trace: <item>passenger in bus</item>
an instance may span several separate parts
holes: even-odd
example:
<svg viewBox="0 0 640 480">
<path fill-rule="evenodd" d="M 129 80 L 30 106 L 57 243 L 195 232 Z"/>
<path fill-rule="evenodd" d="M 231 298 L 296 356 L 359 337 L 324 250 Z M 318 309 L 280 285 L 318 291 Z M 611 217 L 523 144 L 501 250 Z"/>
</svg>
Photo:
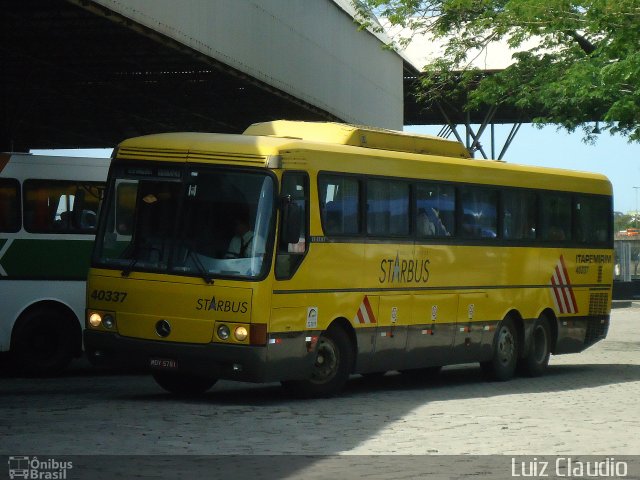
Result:
<svg viewBox="0 0 640 480">
<path fill-rule="evenodd" d="M 66 211 L 60 213 L 59 219 L 54 221 L 53 225 L 56 230 L 67 230 L 71 229 L 72 225 L 71 225 L 73 217 L 72 216 L 72 212 Z"/>
<path fill-rule="evenodd" d="M 242 211 L 237 214 L 234 220 L 234 235 L 231 240 L 224 258 L 230 259 L 237 258 L 246 258 L 250 256 L 253 248 L 254 234 L 250 227 L 249 214 L 248 209 Z"/>
<path fill-rule="evenodd" d="M 441 236 L 449 236 L 450 234 L 443 222 L 438 211 L 434 208 L 430 207 L 420 208 L 418 210 L 416 221 L 416 228 L 418 235 L 422 237 Z"/>
<path fill-rule="evenodd" d="M 427 212 L 423 207 L 418 210 L 416 221 L 416 227 L 418 235 L 422 237 L 426 237 L 435 236 L 436 232 L 436 227 L 434 223 L 430 219 Z"/>
<path fill-rule="evenodd" d="M 90 210 L 82 209 L 80 216 L 80 228 L 84 230 L 91 229 L 95 229 L 96 226 L 97 216 L 95 212 Z"/>
</svg>

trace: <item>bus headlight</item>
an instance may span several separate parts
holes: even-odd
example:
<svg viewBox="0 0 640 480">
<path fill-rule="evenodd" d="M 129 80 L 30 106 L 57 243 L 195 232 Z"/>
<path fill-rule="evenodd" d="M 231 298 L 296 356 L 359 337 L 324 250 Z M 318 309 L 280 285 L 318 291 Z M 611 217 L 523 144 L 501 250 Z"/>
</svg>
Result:
<svg viewBox="0 0 640 480">
<path fill-rule="evenodd" d="M 114 319 L 112 315 L 106 314 L 102 320 L 102 324 L 105 328 L 110 329 L 114 327 Z"/>
<path fill-rule="evenodd" d="M 89 317 L 89 325 L 95 328 L 99 327 L 102 321 L 102 318 L 100 314 L 96 313 L 92 313 Z"/>
<path fill-rule="evenodd" d="M 243 326 L 239 326 L 235 328 L 234 334 L 235 338 L 239 341 L 243 341 L 247 338 L 248 334 L 247 328 Z"/>
<path fill-rule="evenodd" d="M 230 334 L 230 330 L 228 326 L 226 325 L 220 325 L 217 330 L 217 334 L 219 338 L 223 340 L 227 340 L 229 338 Z"/>
</svg>

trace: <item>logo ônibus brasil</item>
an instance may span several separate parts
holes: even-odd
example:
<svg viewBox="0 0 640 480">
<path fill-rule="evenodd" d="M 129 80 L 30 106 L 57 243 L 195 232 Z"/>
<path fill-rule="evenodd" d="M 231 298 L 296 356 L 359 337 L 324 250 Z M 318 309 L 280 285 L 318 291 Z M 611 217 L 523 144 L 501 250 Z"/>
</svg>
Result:
<svg viewBox="0 0 640 480">
<path fill-rule="evenodd" d="M 9 478 L 12 479 L 20 478 L 27 479 L 50 480 L 63 480 L 67 479 L 67 471 L 73 468 L 72 461 L 60 461 L 55 459 L 49 458 L 41 460 L 37 457 L 21 456 L 10 456 L 8 460 Z"/>
</svg>

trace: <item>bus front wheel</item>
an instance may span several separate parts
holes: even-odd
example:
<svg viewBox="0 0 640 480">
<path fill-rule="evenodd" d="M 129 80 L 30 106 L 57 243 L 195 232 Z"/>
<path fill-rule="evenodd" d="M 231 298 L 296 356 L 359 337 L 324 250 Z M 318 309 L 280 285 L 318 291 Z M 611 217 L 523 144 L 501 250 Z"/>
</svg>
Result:
<svg viewBox="0 0 640 480">
<path fill-rule="evenodd" d="M 309 378 L 304 380 L 283 382 L 283 385 L 297 395 L 303 397 L 323 397 L 335 395 L 342 389 L 348 379 L 353 367 L 354 354 L 349 337 L 342 328 L 335 326 L 330 328 L 320 336 L 316 349 L 316 354 L 312 371 Z"/>
<path fill-rule="evenodd" d="M 514 322 L 511 318 L 507 317 L 501 323 L 494 338 L 494 345 L 493 358 L 489 361 L 481 363 L 482 369 L 488 378 L 492 380 L 503 381 L 509 380 L 514 376 L 518 361 L 519 350 L 518 333 Z"/>
<path fill-rule="evenodd" d="M 157 384 L 165 390 L 175 395 L 181 395 L 185 396 L 202 394 L 208 390 L 216 383 L 217 379 L 215 378 L 202 377 L 178 372 L 153 372 L 152 375 Z"/>
<path fill-rule="evenodd" d="M 76 344 L 78 335 L 74 326 L 75 320 L 54 307 L 38 306 L 25 313 L 16 323 L 12 337 L 11 357 L 14 369 L 20 373 L 31 376 L 50 376 L 61 372 L 71 361 L 78 347 Z"/>
</svg>

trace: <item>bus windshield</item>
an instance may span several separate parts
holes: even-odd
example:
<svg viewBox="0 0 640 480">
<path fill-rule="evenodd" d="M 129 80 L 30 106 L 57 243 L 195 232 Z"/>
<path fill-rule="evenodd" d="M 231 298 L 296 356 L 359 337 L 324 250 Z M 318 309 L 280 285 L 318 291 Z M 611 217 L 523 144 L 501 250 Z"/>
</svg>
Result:
<svg viewBox="0 0 640 480">
<path fill-rule="evenodd" d="M 122 269 L 123 276 L 137 270 L 201 276 L 208 281 L 213 277 L 233 277 L 254 278 L 262 276 L 268 266 L 266 261 L 274 220 L 274 183 L 272 177 L 264 173 L 238 169 L 197 167 L 177 168 L 165 167 L 150 168 L 146 164 L 144 168 L 119 167 L 114 170 L 109 182 L 110 193 L 101 222 L 94 253 L 94 264 L 105 267 Z"/>
</svg>

